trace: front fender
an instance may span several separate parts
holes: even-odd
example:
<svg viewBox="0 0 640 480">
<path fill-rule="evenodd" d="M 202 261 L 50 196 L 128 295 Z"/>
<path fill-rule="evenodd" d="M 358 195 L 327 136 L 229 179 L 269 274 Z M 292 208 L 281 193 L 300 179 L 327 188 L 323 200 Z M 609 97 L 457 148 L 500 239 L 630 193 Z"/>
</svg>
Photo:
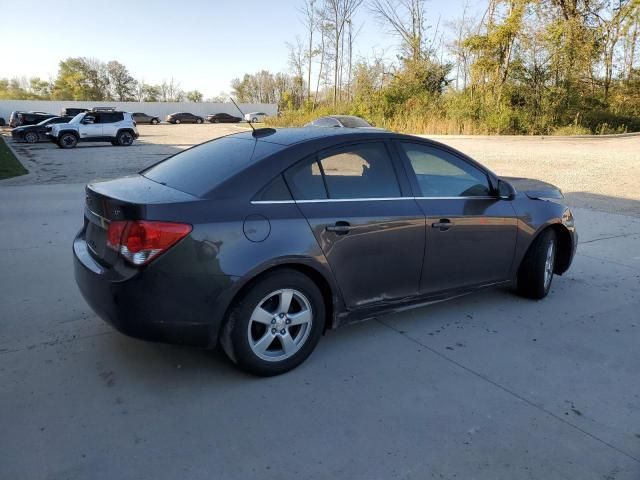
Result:
<svg viewBox="0 0 640 480">
<path fill-rule="evenodd" d="M 561 241 L 567 242 L 565 256 L 566 260 L 557 273 L 562 273 L 568 269 L 577 247 L 577 235 L 571 211 L 567 206 L 555 200 L 545 199 L 533 199 L 523 194 L 519 194 L 513 203 L 518 219 L 518 229 L 516 249 L 512 269 L 512 278 L 516 276 L 520 265 L 533 241 L 544 230 L 551 227 L 555 229 L 562 238 Z"/>
</svg>

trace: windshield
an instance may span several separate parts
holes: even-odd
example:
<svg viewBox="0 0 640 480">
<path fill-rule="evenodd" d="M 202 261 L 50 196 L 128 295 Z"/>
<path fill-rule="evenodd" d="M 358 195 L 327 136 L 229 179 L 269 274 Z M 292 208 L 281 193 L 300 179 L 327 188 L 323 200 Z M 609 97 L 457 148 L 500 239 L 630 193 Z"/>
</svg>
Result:
<svg viewBox="0 0 640 480">
<path fill-rule="evenodd" d="M 371 127 L 369 123 L 362 119 L 358 117 L 337 117 L 344 127 L 350 128 L 354 128 Z"/>
<path fill-rule="evenodd" d="M 56 118 L 58 117 L 53 117 L 44 120 L 38 123 L 37 125 L 42 126 L 40 125 L 45 125 L 47 124 Z"/>
<path fill-rule="evenodd" d="M 73 117 L 68 123 L 80 123 L 85 114 L 85 112 L 82 112 Z"/>
</svg>

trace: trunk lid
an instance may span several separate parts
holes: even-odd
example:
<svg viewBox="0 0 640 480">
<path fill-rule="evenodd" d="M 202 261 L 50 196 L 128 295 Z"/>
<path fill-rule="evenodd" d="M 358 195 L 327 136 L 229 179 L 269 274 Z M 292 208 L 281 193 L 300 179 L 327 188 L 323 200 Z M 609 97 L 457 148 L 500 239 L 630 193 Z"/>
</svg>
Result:
<svg viewBox="0 0 640 480">
<path fill-rule="evenodd" d="M 112 266 L 118 259 L 118 252 L 107 246 L 109 224 L 113 221 L 134 220 L 144 220 L 148 218 L 150 211 L 156 212 L 159 207 L 177 203 L 191 202 L 199 199 L 191 195 L 160 184 L 139 175 L 134 175 L 114 180 L 93 182 L 88 184 L 85 190 L 84 229 L 85 240 L 92 256 L 105 266 Z"/>
</svg>

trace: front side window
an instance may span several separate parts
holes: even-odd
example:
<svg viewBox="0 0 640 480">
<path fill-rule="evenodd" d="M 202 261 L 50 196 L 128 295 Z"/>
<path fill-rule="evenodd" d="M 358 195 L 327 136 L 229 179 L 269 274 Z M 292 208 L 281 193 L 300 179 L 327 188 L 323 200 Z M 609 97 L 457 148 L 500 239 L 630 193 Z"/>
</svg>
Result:
<svg viewBox="0 0 640 480">
<path fill-rule="evenodd" d="M 491 192 L 488 179 L 485 173 L 458 157 L 446 151 L 431 146 L 409 143 L 401 143 L 401 147 L 408 158 L 413 171 L 416 176 L 421 196 L 434 198 L 441 197 L 460 197 L 489 196 Z"/>
</svg>

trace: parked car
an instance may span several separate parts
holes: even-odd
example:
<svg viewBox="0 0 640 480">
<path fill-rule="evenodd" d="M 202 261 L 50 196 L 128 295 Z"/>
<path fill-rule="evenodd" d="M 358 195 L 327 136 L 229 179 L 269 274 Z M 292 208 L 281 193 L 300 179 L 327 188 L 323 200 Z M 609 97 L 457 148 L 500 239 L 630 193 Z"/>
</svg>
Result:
<svg viewBox="0 0 640 480">
<path fill-rule="evenodd" d="M 206 120 L 211 123 L 237 123 L 243 120 L 239 117 L 233 116 L 229 114 L 225 113 L 217 113 L 206 116 Z"/>
<path fill-rule="evenodd" d="M 167 116 L 166 119 L 167 122 L 175 124 L 186 123 L 194 123 L 201 124 L 205 120 L 201 117 L 187 112 L 177 112 L 179 113 L 174 113 Z"/>
<path fill-rule="evenodd" d="M 66 124 L 56 124 L 47 126 L 47 137 L 61 148 L 75 148 L 78 142 L 110 142 L 114 145 L 125 146 L 130 146 L 139 135 L 131 113 L 118 111 L 91 111 L 80 113 Z"/>
<path fill-rule="evenodd" d="M 56 115 L 44 112 L 21 112 L 13 112 L 11 117 L 9 126 L 13 128 L 25 125 L 34 125 L 46 119 L 51 118 L 56 116 Z"/>
<path fill-rule="evenodd" d="M 333 115 L 329 116 L 320 117 L 305 125 L 305 127 L 319 127 L 342 128 L 376 128 L 360 117 L 343 115 Z"/>
<path fill-rule="evenodd" d="M 12 130 L 12 139 L 17 142 L 35 143 L 39 141 L 48 140 L 47 135 L 47 126 L 57 124 L 64 124 L 72 120 L 72 117 L 62 117 L 58 116 L 46 119 L 35 125 L 30 125 L 17 127 Z"/>
<path fill-rule="evenodd" d="M 61 112 L 61 116 L 67 116 L 74 117 L 80 113 L 86 112 L 90 110 L 89 109 L 83 108 L 63 108 Z"/>
<path fill-rule="evenodd" d="M 2 117 L 0 117 L 0 127 L 4 127 L 6 124 L 6 122 L 4 118 Z"/>
<path fill-rule="evenodd" d="M 149 124 L 156 125 L 160 123 L 160 119 L 156 116 L 152 116 L 145 113 L 140 112 L 132 113 L 132 117 L 137 124 Z"/>
<path fill-rule="evenodd" d="M 244 115 L 244 119 L 249 122 L 255 123 L 260 122 L 264 122 L 267 116 L 267 114 L 263 112 L 252 112 Z"/>
<path fill-rule="evenodd" d="M 558 188 L 540 182 L 501 178 L 465 155 L 445 145 L 418 137 L 376 130 L 302 128 L 296 129 L 259 129 L 218 138 L 169 157 L 134 176 L 90 183 L 87 187 L 84 225 L 73 242 L 75 278 L 83 296 L 96 313 L 123 333 L 145 339 L 211 347 L 219 342 L 231 360 L 244 369 L 258 375 L 276 375 L 296 367 L 310 355 L 325 329 L 499 285 L 514 285 L 523 296 L 539 300 L 549 293 L 553 275 L 567 272 L 577 248 L 577 234 L 571 212 Z"/>
</svg>

